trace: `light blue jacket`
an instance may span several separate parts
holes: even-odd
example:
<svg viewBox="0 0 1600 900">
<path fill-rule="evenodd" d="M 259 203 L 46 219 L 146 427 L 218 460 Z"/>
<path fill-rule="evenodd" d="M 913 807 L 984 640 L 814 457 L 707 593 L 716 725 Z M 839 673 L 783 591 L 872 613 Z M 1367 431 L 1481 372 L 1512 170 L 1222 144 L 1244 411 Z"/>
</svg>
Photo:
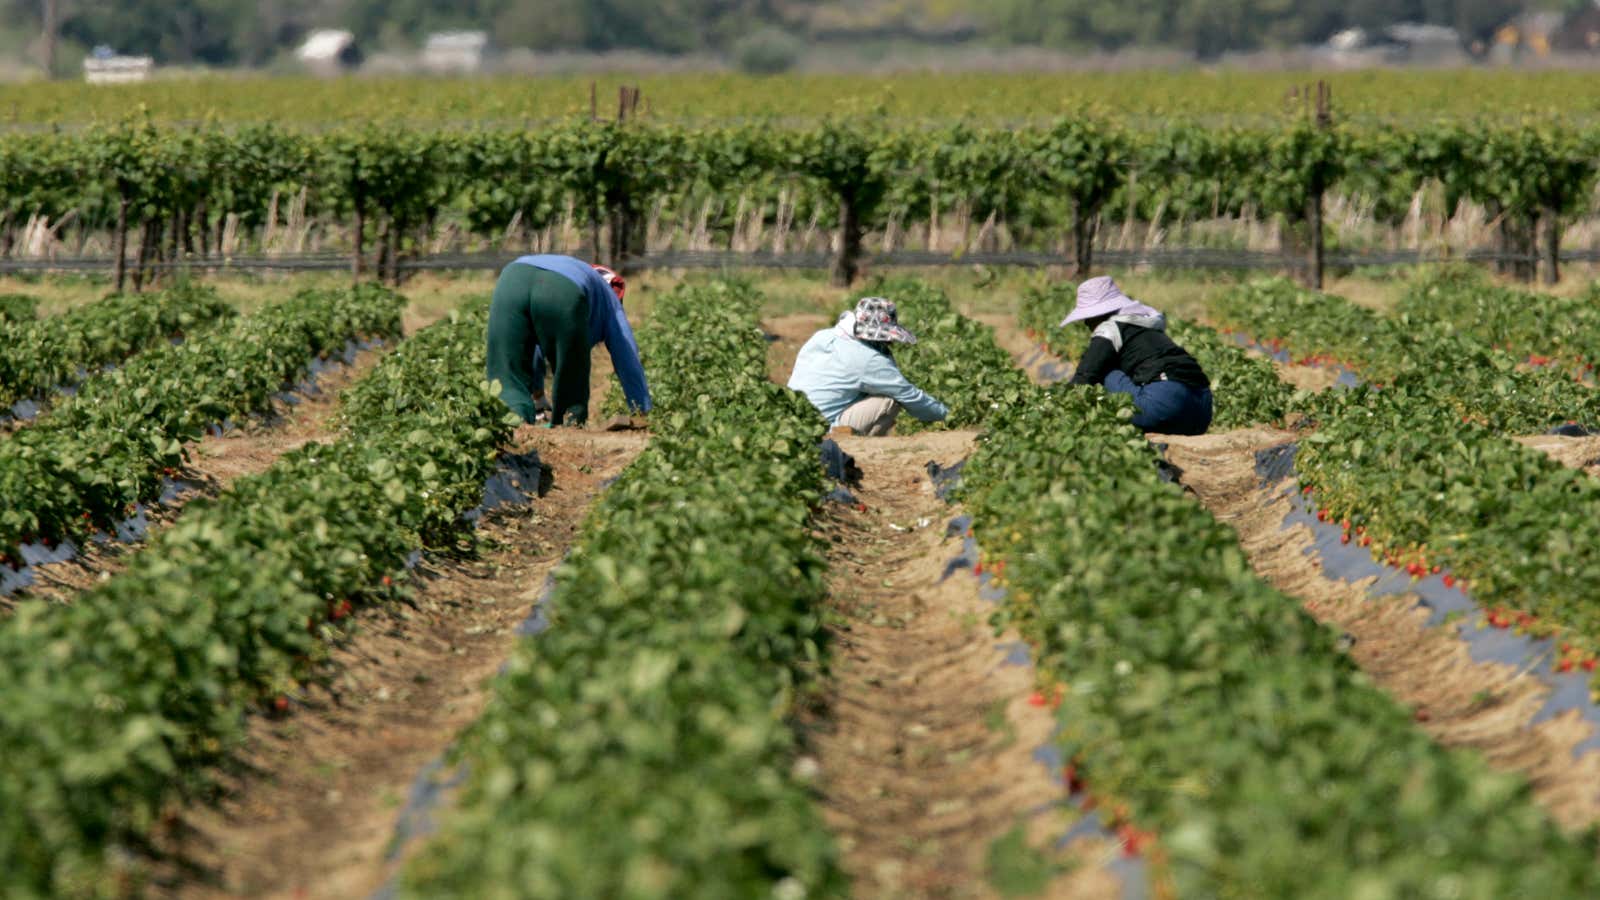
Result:
<svg viewBox="0 0 1600 900">
<path fill-rule="evenodd" d="M 608 283 L 587 263 L 570 256 L 543 254 L 523 256 L 512 262 L 560 274 L 582 289 L 589 302 L 587 323 L 590 347 L 604 341 L 628 403 L 635 411 L 648 412 L 653 407 L 643 367 L 639 360 L 637 344 L 621 303 Z M 542 388 L 546 365 L 542 351 L 536 347 L 534 351 L 533 367 Z"/>
<path fill-rule="evenodd" d="M 908 381 L 891 357 L 835 327 L 815 333 L 799 351 L 788 387 L 804 393 L 830 424 L 835 424 L 847 408 L 867 396 L 883 396 L 896 400 L 913 416 L 922 421 L 939 421 L 949 414 L 946 406 Z"/>
</svg>

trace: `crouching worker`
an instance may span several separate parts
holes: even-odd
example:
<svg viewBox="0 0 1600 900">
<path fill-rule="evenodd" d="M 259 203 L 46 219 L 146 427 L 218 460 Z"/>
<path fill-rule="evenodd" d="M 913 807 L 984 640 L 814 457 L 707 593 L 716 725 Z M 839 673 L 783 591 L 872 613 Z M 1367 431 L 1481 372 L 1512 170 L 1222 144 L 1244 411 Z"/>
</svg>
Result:
<svg viewBox="0 0 1600 900">
<path fill-rule="evenodd" d="M 853 310 L 842 313 L 836 326 L 816 333 L 800 349 L 788 387 L 803 393 L 832 426 L 845 426 L 862 435 L 882 436 L 888 434 L 902 409 L 924 422 L 943 420 L 948 412 L 946 406 L 908 381 L 893 360 L 891 346 L 895 343 L 915 343 L 915 337 L 897 322 L 896 305 L 884 298 L 870 297 L 861 299 Z"/>
<path fill-rule="evenodd" d="M 633 335 L 621 302 L 626 288 L 622 278 L 607 268 L 562 255 L 524 255 L 502 269 L 493 294 L 487 330 L 487 378 L 500 383 L 502 400 L 527 423 L 534 424 L 542 410 L 549 410 L 551 425 L 584 425 L 588 416 L 592 346 L 604 342 L 631 410 L 642 414 L 651 410 L 651 399 Z M 553 388 L 548 401 L 543 388 L 546 365 L 553 371 Z"/>
<path fill-rule="evenodd" d="M 1180 435 L 1204 435 L 1213 418 L 1213 397 L 1208 378 L 1196 360 L 1165 333 L 1166 321 L 1162 313 L 1126 297 L 1109 276 L 1091 278 L 1078 286 L 1075 310 L 1061 322 L 1061 327 L 1080 321 L 1093 332 L 1088 347 L 1078 364 L 1070 383 L 1080 385 L 1102 384 L 1107 391 L 1131 395 L 1138 411 L 1131 422 L 1144 431 Z"/>
</svg>

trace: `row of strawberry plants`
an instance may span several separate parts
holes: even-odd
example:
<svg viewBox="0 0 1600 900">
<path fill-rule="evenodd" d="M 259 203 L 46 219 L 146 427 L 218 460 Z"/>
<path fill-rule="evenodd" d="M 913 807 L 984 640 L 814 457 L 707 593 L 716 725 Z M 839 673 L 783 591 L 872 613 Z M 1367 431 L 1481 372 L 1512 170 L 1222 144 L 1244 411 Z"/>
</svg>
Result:
<svg viewBox="0 0 1600 900">
<path fill-rule="evenodd" d="M 20 557 L 20 546 L 38 541 L 49 544 L 112 527 L 135 504 L 159 497 L 163 479 L 183 464 L 185 443 L 199 438 L 212 424 L 270 410 L 273 396 L 306 373 L 313 358 L 344 348 L 352 339 L 398 336 L 403 298 L 380 287 L 365 286 L 341 290 L 307 290 L 228 327 L 176 345 L 160 346 L 130 358 L 126 365 L 86 380 L 76 395 L 61 402 L 49 417 L 0 441 L 0 494 L 8 499 L 0 514 L 0 566 Z"/>
<path fill-rule="evenodd" d="M 653 368 L 656 437 L 592 511 L 579 544 L 555 577 L 548 630 L 518 647 L 481 720 L 464 736 L 454 759 L 468 768 L 468 780 L 441 833 L 409 867 L 403 890 L 408 896 L 647 897 L 838 896 L 845 891 L 834 850 L 805 786 L 793 775 L 796 749 L 789 718 L 822 659 L 823 559 L 807 521 L 824 488 L 816 450 L 824 425 L 803 398 L 768 381 L 754 298 L 739 287 L 684 287 L 658 303 L 653 321 L 694 323 L 706 307 L 728 312 L 718 329 L 671 326 L 640 329 L 645 354 L 655 359 L 695 359 L 702 368 L 673 365 Z"/>
<path fill-rule="evenodd" d="M 1571 420 L 1600 425 L 1600 394 L 1553 370 L 1524 370 L 1521 358 L 1457 331 L 1452 324 L 1402 313 L 1387 317 L 1333 295 L 1312 292 L 1282 278 L 1248 284 L 1223 295 L 1214 303 L 1214 312 L 1226 328 L 1308 363 L 1340 363 L 1355 369 L 1384 391 L 1387 399 L 1414 408 L 1418 415 L 1447 414 L 1460 424 L 1476 423 L 1501 432 L 1537 432 Z"/>
<path fill-rule="evenodd" d="M 910 381 L 947 404 L 950 414 L 938 427 L 971 427 L 981 425 L 994 410 L 1019 401 L 1029 384 L 1027 376 L 1013 365 L 1009 355 L 994 342 L 993 329 L 959 314 L 943 291 L 915 278 L 879 279 L 868 292 L 895 300 L 900 321 L 918 337 L 918 344 L 895 346 L 895 357 Z M 900 432 L 928 427 L 908 417 L 900 419 Z"/>
<path fill-rule="evenodd" d="M 312 675 L 329 641 L 344 628 L 353 603 L 385 596 L 385 587 L 405 571 L 409 555 L 430 541 L 453 538 L 465 511 L 477 502 L 510 425 L 504 408 L 482 377 L 486 303 L 464 314 L 425 330 L 385 358 L 368 380 L 344 398 L 345 437 L 332 444 L 313 443 L 287 454 L 263 474 L 241 478 L 214 501 L 199 501 L 131 561 L 124 573 L 77 596 L 70 605 L 26 605 L 0 625 L 0 694 L 9 699 L 0 720 L 0 809 L 0 859 L 9 896 L 110 896 L 139 893 L 139 859 L 168 804 L 195 796 L 207 786 L 208 768 L 240 744 L 249 711 L 285 708 L 296 680 Z"/>
<path fill-rule="evenodd" d="M 1211 381 L 1215 400 L 1214 429 L 1231 429 L 1282 421 L 1290 408 L 1294 391 L 1280 379 L 1270 362 L 1250 354 L 1209 327 L 1196 322 L 1168 320 L 1169 335 L 1195 357 Z M 1075 306 L 1075 285 L 1060 283 L 1027 292 L 1019 306 L 1018 323 L 1050 350 L 1063 358 L 1075 359 L 1084 351 L 1089 336 L 1082 328 L 1062 328 L 1058 324 Z"/>
<path fill-rule="evenodd" d="M 1588 897 L 1600 889 L 1591 838 L 1565 837 L 1542 813 L 1521 780 L 1493 772 L 1475 755 L 1442 749 L 1413 727 L 1410 714 L 1368 683 L 1336 645 L 1335 636 L 1305 615 L 1297 603 L 1255 577 L 1234 533 L 1157 474 L 1155 451 L 1127 421 L 1132 412 L 1126 398 L 1058 387 L 1040 391 L 994 418 L 990 435 L 968 465 L 962 494 L 991 569 L 1002 571 L 1008 594 L 1001 616 L 1034 644 L 1040 670 L 1060 682 L 1060 741 L 1069 760 L 1068 782 L 1086 791 L 1124 835 L 1125 847 L 1147 852 L 1158 877 L 1182 897 Z"/>
<path fill-rule="evenodd" d="M 1537 365 L 1559 363 L 1591 372 L 1600 361 L 1600 293 L 1593 288 L 1583 297 L 1563 297 L 1495 285 L 1487 274 L 1466 268 L 1448 268 L 1416 277 L 1400 300 L 1397 310 L 1413 318 L 1440 321 L 1460 329 L 1478 340 L 1522 357 Z"/>
<path fill-rule="evenodd" d="M 23 400 L 42 396 L 54 388 L 79 381 L 83 373 L 119 360 L 163 340 L 188 334 L 231 316 L 234 311 L 209 288 L 183 284 L 152 295 L 115 294 L 57 315 L 31 320 L 12 323 L 0 330 L 0 408 Z"/>
<path fill-rule="evenodd" d="M 1368 548 L 1375 556 L 1418 575 L 1449 569 L 1449 586 L 1469 589 L 1475 601 L 1491 609 L 1490 622 L 1564 638 L 1563 668 L 1593 664 L 1600 651 L 1600 608 L 1589 599 L 1600 576 L 1600 482 L 1503 436 L 1506 431 L 1537 431 L 1569 419 L 1600 423 L 1600 394 L 1552 371 L 1520 371 L 1513 357 L 1438 324 L 1379 316 L 1339 299 L 1277 282 L 1245 289 L 1222 301 L 1233 309 L 1254 311 L 1256 333 L 1281 336 L 1295 352 L 1355 357 L 1392 380 L 1380 388 L 1367 386 L 1314 398 L 1306 407 L 1319 429 L 1305 439 L 1295 461 L 1303 489 L 1314 493 L 1319 516 L 1344 525 L 1344 540 Z"/>
<path fill-rule="evenodd" d="M 20 323 L 32 322 L 37 318 L 38 306 L 38 299 L 32 295 L 17 293 L 0 293 L 0 328 L 8 328 Z"/>
</svg>

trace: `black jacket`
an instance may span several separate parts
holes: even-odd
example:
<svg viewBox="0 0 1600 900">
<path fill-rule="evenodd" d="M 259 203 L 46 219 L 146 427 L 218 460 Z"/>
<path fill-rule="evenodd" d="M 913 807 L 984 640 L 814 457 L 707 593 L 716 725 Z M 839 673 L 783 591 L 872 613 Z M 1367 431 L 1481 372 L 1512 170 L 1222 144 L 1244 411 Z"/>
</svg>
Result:
<svg viewBox="0 0 1600 900">
<path fill-rule="evenodd" d="M 1109 373 L 1118 369 L 1125 371 L 1134 383 L 1141 386 L 1163 379 L 1201 388 L 1210 387 L 1209 380 L 1196 360 L 1166 335 L 1164 316 L 1149 317 L 1128 315 L 1110 318 L 1094 329 L 1088 348 L 1079 361 L 1071 380 L 1072 384 L 1102 384 Z"/>
</svg>

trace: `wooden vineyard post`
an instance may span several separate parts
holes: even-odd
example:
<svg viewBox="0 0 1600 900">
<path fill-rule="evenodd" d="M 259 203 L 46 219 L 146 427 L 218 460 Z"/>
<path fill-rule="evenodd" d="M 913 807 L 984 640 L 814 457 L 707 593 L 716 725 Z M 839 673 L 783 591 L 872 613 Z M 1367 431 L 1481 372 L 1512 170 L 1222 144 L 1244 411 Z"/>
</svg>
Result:
<svg viewBox="0 0 1600 900">
<path fill-rule="evenodd" d="M 1310 231 L 1310 242 L 1307 279 L 1308 286 L 1315 290 L 1322 290 L 1324 283 L 1325 250 L 1323 228 L 1323 195 L 1326 188 L 1321 160 L 1316 160 L 1312 166 L 1308 197 L 1307 219 Z M 1327 131 L 1331 126 L 1331 91 L 1326 82 L 1319 80 L 1316 86 L 1314 114 L 1315 127 L 1320 131 Z"/>
<path fill-rule="evenodd" d="M 607 190 L 606 205 L 608 240 L 608 264 L 620 274 L 628 274 L 628 261 L 643 254 L 645 247 L 644 222 L 637 208 L 637 201 L 626 186 L 626 179 L 612 179 L 613 186 Z M 638 86 L 620 86 L 618 90 L 617 133 L 619 141 L 625 141 L 622 129 L 630 119 L 637 119 L 642 92 Z M 598 237 L 596 237 L 596 258 L 599 258 Z"/>
</svg>

